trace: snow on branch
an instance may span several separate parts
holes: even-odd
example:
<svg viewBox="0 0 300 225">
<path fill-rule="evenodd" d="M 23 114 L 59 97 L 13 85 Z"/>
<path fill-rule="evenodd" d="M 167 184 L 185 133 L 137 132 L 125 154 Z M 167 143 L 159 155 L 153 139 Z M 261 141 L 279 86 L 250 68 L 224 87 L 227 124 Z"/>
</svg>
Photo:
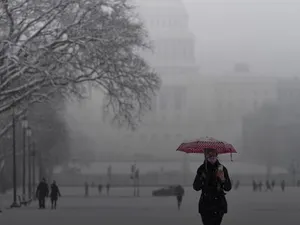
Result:
<svg viewBox="0 0 300 225">
<path fill-rule="evenodd" d="M 51 100 L 51 97 L 57 92 L 53 91 L 49 91 L 46 95 L 37 93 L 32 95 L 30 101 L 25 102 L 25 101 L 21 104 L 17 104 L 14 109 L 14 115 L 16 120 L 22 120 L 26 115 L 31 106 L 32 106 L 37 103 L 43 103 L 46 101 Z M 13 111 L 11 107 L 11 110 L 6 112 L 1 115 L 0 132 L 0 139 L 9 132 L 9 131 L 13 124 L 12 125 Z"/>
<path fill-rule="evenodd" d="M 68 95 L 73 95 L 80 97 L 84 94 L 82 86 L 89 83 L 103 91 L 105 98 L 105 112 L 113 113 L 113 120 L 120 125 L 128 124 L 133 129 L 144 112 L 150 109 L 151 98 L 160 87 L 160 79 L 139 54 L 141 50 L 150 48 L 146 31 L 135 12 L 135 8 L 129 4 L 127 0 L 17 0 L 13 1 L 1 0 L 0 7 L 0 114 L 9 111 L 13 103 L 12 99 L 16 99 L 14 104 L 21 104 L 25 101 L 29 101 L 37 95 L 47 96 L 48 91 L 56 91 Z"/>
</svg>

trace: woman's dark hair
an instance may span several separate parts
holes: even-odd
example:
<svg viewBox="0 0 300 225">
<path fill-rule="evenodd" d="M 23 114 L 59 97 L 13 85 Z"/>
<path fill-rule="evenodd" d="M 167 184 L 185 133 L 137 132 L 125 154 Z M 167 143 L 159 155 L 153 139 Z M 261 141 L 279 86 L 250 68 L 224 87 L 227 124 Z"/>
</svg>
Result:
<svg viewBox="0 0 300 225">
<path fill-rule="evenodd" d="M 206 148 L 204 149 L 205 153 L 213 152 L 217 152 L 217 150 L 212 148 Z"/>
</svg>

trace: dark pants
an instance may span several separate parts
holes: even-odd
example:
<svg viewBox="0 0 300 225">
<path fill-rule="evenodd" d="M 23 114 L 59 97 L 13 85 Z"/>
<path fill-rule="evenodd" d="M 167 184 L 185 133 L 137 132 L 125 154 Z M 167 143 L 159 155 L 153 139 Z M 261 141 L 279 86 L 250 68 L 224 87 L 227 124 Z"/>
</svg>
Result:
<svg viewBox="0 0 300 225">
<path fill-rule="evenodd" d="M 52 209 L 56 209 L 57 202 L 57 198 L 51 198 L 51 207 Z"/>
<path fill-rule="evenodd" d="M 215 212 L 210 212 L 208 213 L 209 212 L 201 214 L 201 218 L 202 218 L 203 225 L 221 225 L 222 220 L 224 215 L 223 213 Z"/>
<path fill-rule="evenodd" d="M 39 197 L 39 208 L 45 208 L 45 197 Z"/>
</svg>

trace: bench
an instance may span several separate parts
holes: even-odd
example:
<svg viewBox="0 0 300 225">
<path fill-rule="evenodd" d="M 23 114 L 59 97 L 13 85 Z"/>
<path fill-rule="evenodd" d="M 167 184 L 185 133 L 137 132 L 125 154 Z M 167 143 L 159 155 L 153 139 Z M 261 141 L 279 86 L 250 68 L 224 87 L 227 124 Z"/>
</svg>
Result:
<svg viewBox="0 0 300 225">
<path fill-rule="evenodd" d="M 30 205 L 30 204 L 32 201 L 32 199 L 30 199 L 26 200 L 24 196 L 23 199 L 19 194 L 18 197 L 20 206 L 25 206 Z"/>
</svg>

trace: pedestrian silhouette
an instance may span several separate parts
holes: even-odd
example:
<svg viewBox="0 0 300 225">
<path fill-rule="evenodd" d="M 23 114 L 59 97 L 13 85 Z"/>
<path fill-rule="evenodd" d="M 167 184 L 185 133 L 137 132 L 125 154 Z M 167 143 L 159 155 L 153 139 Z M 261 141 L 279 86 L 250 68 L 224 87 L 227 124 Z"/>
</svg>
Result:
<svg viewBox="0 0 300 225">
<path fill-rule="evenodd" d="M 184 194 L 184 188 L 180 185 L 179 185 L 175 187 L 175 195 L 177 200 L 177 204 L 178 210 L 180 210 Z"/>
<path fill-rule="evenodd" d="M 284 193 L 285 190 L 285 180 L 282 180 L 281 183 L 281 188 Z"/>
<path fill-rule="evenodd" d="M 110 184 L 108 182 L 106 186 L 106 191 L 107 195 L 109 195 L 110 189 Z"/>
<path fill-rule="evenodd" d="M 85 190 L 85 197 L 88 197 L 89 195 L 89 186 L 88 182 L 85 182 L 84 186 Z"/>
<path fill-rule="evenodd" d="M 43 178 L 40 182 L 37 188 L 36 193 L 36 197 L 38 198 L 39 204 L 39 208 L 41 209 L 45 209 L 45 200 L 47 196 L 48 198 L 49 192 L 49 188 L 45 178 Z"/>
<path fill-rule="evenodd" d="M 56 183 L 56 181 L 52 181 L 54 182 L 51 185 L 51 191 L 50 195 L 51 199 L 51 209 L 56 209 L 58 197 L 61 197 L 61 194 L 59 188 Z"/>
<path fill-rule="evenodd" d="M 98 191 L 99 195 L 101 195 L 103 186 L 101 185 L 103 184 L 99 184 L 98 187 Z"/>
</svg>

